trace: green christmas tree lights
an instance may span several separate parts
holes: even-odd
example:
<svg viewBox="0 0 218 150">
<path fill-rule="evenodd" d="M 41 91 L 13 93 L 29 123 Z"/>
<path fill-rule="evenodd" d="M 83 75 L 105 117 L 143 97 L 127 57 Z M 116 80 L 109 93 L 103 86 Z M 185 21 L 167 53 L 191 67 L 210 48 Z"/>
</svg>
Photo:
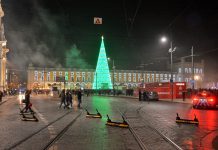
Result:
<svg viewBox="0 0 218 150">
<path fill-rule="evenodd" d="M 110 74 L 108 63 L 107 56 L 106 58 L 106 53 L 105 49 L 103 36 L 102 35 L 101 47 L 100 45 L 100 50 L 97 63 L 96 69 L 93 82 L 92 87 L 92 89 L 112 89 L 112 84 Z"/>
</svg>

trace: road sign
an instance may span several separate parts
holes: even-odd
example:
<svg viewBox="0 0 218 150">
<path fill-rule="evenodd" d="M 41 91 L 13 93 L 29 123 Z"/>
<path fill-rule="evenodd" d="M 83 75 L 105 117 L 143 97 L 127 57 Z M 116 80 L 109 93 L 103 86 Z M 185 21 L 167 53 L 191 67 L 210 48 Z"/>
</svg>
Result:
<svg viewBox="0 0 218 150">
<path fill-rule="evenodd" d="M 94 17 L 94 24 L 102 24 L 102 18 L 96 17 Z"/>
</svg>

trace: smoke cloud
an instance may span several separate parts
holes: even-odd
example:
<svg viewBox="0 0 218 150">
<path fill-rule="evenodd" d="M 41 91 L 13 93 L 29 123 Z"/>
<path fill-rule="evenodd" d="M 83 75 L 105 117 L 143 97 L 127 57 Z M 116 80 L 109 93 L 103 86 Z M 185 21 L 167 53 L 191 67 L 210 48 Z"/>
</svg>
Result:
<svg viewBox="0 0 218 150">
<path fill-rule="evenodd" d="M 16 16 L 16 9 L 5 17 L 6 21 L 5 27 L 6 29 L 6 38 L 8 41 L 8 45 L 10 50 L 9 54 L 9 64 L 14 67 L 22 68 L 26 68 L 28 64 L 32 63 L 33 66 L 44 67 L 81 67 L 82 66 L 84 68 L 89 66 L 83 58 L 82 58 L 80 50 L 76 46 L 75 42 L 65 38 L 66 29 L 63 24 L 65 18 L 61 14 L 56 16 L 48 10 L 44 8 L 37 2 L 31 2 L 32 10 L 30 14 L 22 16 Z M 23 22 L 16 21 L 19 17 L 23 17 L 26 16 L 26 19 L 30 19 Z"/>
</svg>

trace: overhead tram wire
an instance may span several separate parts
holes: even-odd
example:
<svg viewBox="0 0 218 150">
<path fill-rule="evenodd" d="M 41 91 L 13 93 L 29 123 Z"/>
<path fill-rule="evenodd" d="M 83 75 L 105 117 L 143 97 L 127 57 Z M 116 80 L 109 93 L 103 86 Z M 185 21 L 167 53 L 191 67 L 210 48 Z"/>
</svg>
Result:
<svg viewBox="0 0 218 150">
<path fill-rule="evenodd" d="M 193 2 L 193 1 L 189 3 L 179 14 L 175 16 L 173 20 L 167 25 L 163 31 L 165 31 L 171 28 L 174 23 L 176 22 L 179 17 L 180 17 L 192 6 Z"/>
<path fill-rule="evenodd" d="M 136 17 L 141 4 L 141 0 L 139 0 L 133 17 L 131 20 L 130 25 L 130 29 L 128 26 L 128 12 L 127 12 L 125 0 L 123 0 L 124 14 L 125 14 L 126 22 L 128 36 L 129 38 L 131 31 L 132 31 L 134 22 Z"/>
</svg>

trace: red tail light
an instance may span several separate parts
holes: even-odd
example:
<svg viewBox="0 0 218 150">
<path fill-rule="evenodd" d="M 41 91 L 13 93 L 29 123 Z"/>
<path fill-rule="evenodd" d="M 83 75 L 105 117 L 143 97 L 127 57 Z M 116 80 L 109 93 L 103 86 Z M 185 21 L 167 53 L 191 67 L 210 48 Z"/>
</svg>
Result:
<svg viewBox="0 0 218 150">
<path fill-rule="evenodd" d="M 199 100 L 198 98 L 194 97 L 193 100 L 195 102 Z"/>
<path fill-rule="evenodd" d="M 210 98 L 209 97 L 208 102 L 214 102 L 214 98 Z"/>
</svg>

